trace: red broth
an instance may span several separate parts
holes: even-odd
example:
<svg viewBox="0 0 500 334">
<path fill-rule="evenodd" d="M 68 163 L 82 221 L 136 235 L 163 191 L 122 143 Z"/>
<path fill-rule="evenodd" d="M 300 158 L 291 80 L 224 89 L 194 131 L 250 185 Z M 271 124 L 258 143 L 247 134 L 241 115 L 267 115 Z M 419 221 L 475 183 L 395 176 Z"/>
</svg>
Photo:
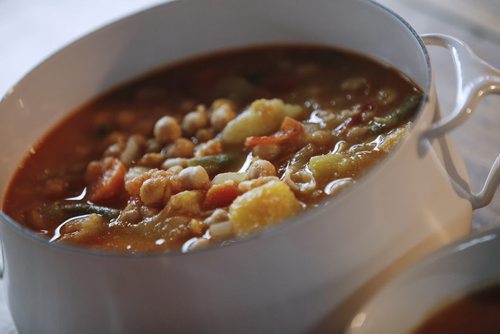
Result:
<svg viewBox="0 0 500 334">
<path fill-rule="evenodd" d="M 61 242 L 107 250 L 133 252 L 182 249 L 186 252 L 258 232 L 267 226 L 281 222 L 351 185 L 376 162 L 383 158 L 406 132 L 422 96 L 420 89 L 395 69 L 354 54 L 326 47 L 306 46 L 266 46 L 220 52 L 178 63 L 116 88 L 72 112 L 37 143 L 34 150 L 20 164 L 7 190 L 3 208 L 13 219 L 55 242 Z"/>
</svg>

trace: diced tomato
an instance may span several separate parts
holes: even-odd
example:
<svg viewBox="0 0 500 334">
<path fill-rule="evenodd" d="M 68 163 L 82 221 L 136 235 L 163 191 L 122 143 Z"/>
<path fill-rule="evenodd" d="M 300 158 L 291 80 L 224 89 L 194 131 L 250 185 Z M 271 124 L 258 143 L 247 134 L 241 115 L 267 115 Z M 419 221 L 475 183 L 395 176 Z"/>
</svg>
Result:
<svg viewBox="0 0 500 334">
<path fill-rule="evenodd" d="M 263 144 L 276 144 L 282 140 L 282 138 L 274 136 L 264 136 L 258 137 L 250 136 L 252 137 L 247 137 L 245 141 L 245 147 L 252 147 Z"/>
<path fill-rule="evenodd" d="M 253 147 L 262 144 L 282 144 L 286 142 L 294 139 L 301 135 L 304 131 L 304 127 L 302 123 L 294 119 L 286 116 L 282 123 L 279 131 L 274 134 L 270 136 L 253 137 L 247 137 L 245 141 L 245 147 Z"/>
<path fill-rule="evenodd" d="M 224 207 L 229 206 L 239 194 L 237 186 L 233 184 L 224 183 L 222 184 L 217 184 L 210 187 L 206 195 L 204 203 L 204 208 L 208 210 L 208 209 L 212 209 Z"/>
<path fill-rule="evenodd" d="M 100 161 L 93 161 L 88 165 L 86 173 L 86 178 L 88 186 L 88 198 L 93 202 L 97 203 L 115 196 L 123 190 L 124 186 L 124 177 L 126 172 L 126 168 L 121 161 L 115 158 L 106 158 Z"/>
</svg>

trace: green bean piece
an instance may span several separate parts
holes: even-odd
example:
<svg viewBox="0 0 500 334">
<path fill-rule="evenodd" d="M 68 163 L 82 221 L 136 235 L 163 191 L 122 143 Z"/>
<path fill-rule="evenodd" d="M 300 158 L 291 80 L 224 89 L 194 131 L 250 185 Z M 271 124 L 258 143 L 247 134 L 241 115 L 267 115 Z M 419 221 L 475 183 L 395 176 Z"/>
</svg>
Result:
<svg viewBox="0 0 500 334">
<path fill-rule="evenodd" d="M 188 166 L 200 166 L 204 168 L 210 174 L 216 173 L 222 169 L 228 166 L 235 161 L 235 156 L 227 154 L 222 154 L 218 155 L 207 156 L 194 158 L 188 160 Z"/>
<path fill-rule="evenodd" d="M 45 212 L 47 216 L 51 218 L 72 216 L 90 214 L 98 214 L 106 218 L 111 219 L 116 218 L 120 214 L 120 210 L 116 209 L 92 204 L 82 203 L 63 203 L 57 202 L 46 208 Z"/>
<path fill-rule="evenodd" d="M 374 134 L 379 134 L 396 126 L 402 121 L 406 118 L 410 116 L 421 100 L 421 95 L 412 95 L 407 98 L 396 108 L 390 113 L 383 117 L 377 117 L 369 126 L 370 131 Z"/>
</svg>

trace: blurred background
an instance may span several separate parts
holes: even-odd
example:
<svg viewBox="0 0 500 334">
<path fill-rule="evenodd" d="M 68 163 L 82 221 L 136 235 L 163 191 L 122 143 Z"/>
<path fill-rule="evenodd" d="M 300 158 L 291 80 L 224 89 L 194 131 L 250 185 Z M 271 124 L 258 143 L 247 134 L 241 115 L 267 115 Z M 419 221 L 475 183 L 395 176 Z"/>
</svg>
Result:
<svg viewBox="0 0 500 334">
<path fill-rule="evenodd" d="M 0 92 L 0 96 L 4 95 L 11 86 L 38 63 L 68 43 L 97 28 L 126 15 L 168 1 L 152 0 L 131 1 L 109 0 L 104 1 L 92 0 L 0 0 Z M 497 20 L 500 15 L 500 0 L 379 0 L 380 3 L 390 8 L 407 20 L 419 33 L 436 32 L 452 35 L 466 42 L 477 54 L 500 69 L 500 25 Z M 500 151 L 500 96 L 491 96 L 482 100 L 478 109 L 464 125 L 454 131 L 452 135 L 457 143 L 465 159 L 470 172 L 473 190 L 478 191 L 485 179 L 490 166 Z M 455 79 L 452 62 L 448 53 L 442 49 L 431 48 L 430 52 L 436 77 L 438 92 L 443 112 L 449 112 L 453 108 L 455 96 Z M 500 224 L 500 197 L 498 189 L 496 195 L 489 207 L 474 212 L 473 226 L 475 230 L 485 229 Z M 15 333 L 4 302 L 4 292 L 0 285 L 0 333 Z"/>
</svg>

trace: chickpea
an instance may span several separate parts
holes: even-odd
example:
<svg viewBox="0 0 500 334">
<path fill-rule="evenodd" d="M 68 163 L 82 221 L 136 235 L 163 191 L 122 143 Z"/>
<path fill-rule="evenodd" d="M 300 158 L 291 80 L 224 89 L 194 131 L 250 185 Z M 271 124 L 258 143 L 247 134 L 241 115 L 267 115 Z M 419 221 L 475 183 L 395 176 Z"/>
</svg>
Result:
<svg viewBox="0 0 500 334">
<path fill-rule="evenodd" d="M 212 125 L 216 130 L 221 131 L 230 121 L 236 117 L 234 104 L 229 100 L 223 99 L 219 99 L 214 101 L 212 105 L 212 109 L 213 109 L 212 113 L 210 117 L 210 121 Z"/>
<path fill-rule="evenodd" d="M 227 221 L 226 222 L 222 222 L 210 225 L 209 230 L 211 238 L 218 241 L 226 240 L 234 236 L 234 231 L 231 222 Z"/>
<path fill-rule="evenodd" d="M 192 251 L 199 250 L 206 248 L 210 245 L 210 241 L 208 239 L 204 238 L 198 238 L 198 239 L 189 245 L 188 251 Z"/>
<path fill-rule="evenodd" d="M 183 138 L 178 138 L 173 144 L 169 145 L 166 149 L 162 150 L 162 154 L 163 152 L 167 158 L 175 158 L 179 157 L 184 158 L 192 157 L 194 153 L 194 145 L 190 140 Z"/>
<path fill-rule="evenodd" d="M 198 157 L 213 155 L 216 155 L 222 153 L 222 145 L 220 141 L 216 139 L 214 139 L 204 143 L 196 146 L 195 151 L 195 156 Z"/>
<path fill-rule="evenodd" d="M 206 142 L 215 137 L 216 133 L 214 129 L 212 128 L 204 128 L 196 131 L 195 137 L 197 138 L 199 142 Z"/>
<path fill-rule="evenodd" d="M 173 142 L 181 136 L 181 129 L 177 121 L 172 117 L 168 116 L 164 116 L 157 121 L 154 127 L 154 135 L 156 140 L 161 144 L 165 144 Z"/>
<path fill-rule="evenodd" d="M 122 151 L 120 155 L 120 159 L 126 166 L 130 166 L 134 163 L 140 158 L 146 144 L 146 141 L 143 136 L 139 135 L 132 135 L 128 140 L 123 151 Z"/>
<path fill-rule="evenodd" d="M 167 171 L 171 172 L 174 175 L 178 175 L 184 168 L 178 165 L 177 166 L 173 166 L 167 169 Z"/>
<path fill-rule="evenodd" d="M 161 168 L 167 170 L 171 168 L 172 167 L 178 166 L 183 167 L 181 168 L 187 167 L 187 159 L 183 158 L 173 158 L 165 160 L 162 164 L 161 167 Z"/>
<path fill-rule="evenodd" d="M 257 160 L 253 162 L 248 170 L 248 174 L 251 179 L 255 179 L 266 176 L 275 176 L 277 175 L 275 167 L 272 163 L 266 160 Z"/>
<path fill-rule="evenodd" d="M 204 225 L 209 226 L 213 224 L 229 220 L 229 215 L 227 211 L 223 209 L 216 209 L 211 215 L 204 220 Z"/>
<path fill-rule="evenodd" d="M 281 152 L 281 150 L 279 146 L 275 144 L 259 144 L 254 147 L 252 151 L 253 155 L 266 160 L 272 160 L 279 156 Z"/>
<path fill-rule="evenodd" d="M 141 166 L 152 167 L 157 167 L 161 165 L 165 159 L 165 156 L 160 153 L 147 153 L 136 163 Z"/>
<path fill-rule="evenodd" d="M 197 236 L 202 236 L 205 231 L 207 228 L 207 227 L 201 220 L 195 219 L 191 219 L 191 220 L 188 224 L 188 228 L 190 229 L 191 233 Z"/>
<path fill-rule="evenodd" d="M 150 206 L 165 204 L 168 200 L 170 198 L 171 192 L 169 181 L 167 178 L 161 177 L 151 178 L 147 180 L 141 185 L 140 192 L 140 196 L 141 200 L 145 205 Z"/>
<path fill-rule="evenodd" d="M 197 130 L 206 127 L 208 124 L 208 114 L 205 107 L 203 105 L 199 105 L 195 111 L 190 112 L 183 117 L 182 124 L 182 129 L 186 134 L 191 135 L 195 134 Z"/>
<path fill-rule="evenodd" d="M 248 179 L 248 174 L 245 172 L 227 172 L 223 173 L 220 173 L 215 176 L 212 180 L 212 185 L 227 183 L 227 182 L 237 184 L 244 181 Z"/>
<path fill-rule="evenodd" d="M 208 174 L 204 168 L 200 166 L 196 166 L 192 167 L 189 167 L 181 171 L 178 175 L 181 182 L 184 188 L 184 189 L 191 190 L 204 189 L 208 188 L 210 180 Z"/>
</svg>

